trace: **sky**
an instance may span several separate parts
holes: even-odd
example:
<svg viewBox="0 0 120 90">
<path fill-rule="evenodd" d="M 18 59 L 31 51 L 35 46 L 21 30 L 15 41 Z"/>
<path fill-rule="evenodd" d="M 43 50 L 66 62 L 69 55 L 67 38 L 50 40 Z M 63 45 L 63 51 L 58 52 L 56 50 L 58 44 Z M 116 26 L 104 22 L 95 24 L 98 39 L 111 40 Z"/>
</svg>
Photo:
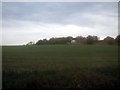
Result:
<svg viewBox="0 0 120 90">
<path fill-rule="evenodd" d="M 85 37 L 89 35 L 94 35 L 99 36 L 101 40 L 107 36 L 110 36 L 115 38 L 118 34 L 118 3 L 116 2 L 3 2 L 2 5 L 2 44 L 5 45 L 22 45 L 28 43 L 29 41 L 33 41 L 35 42 L 41 39 L 47 38 L 48 39 L 52 37 L 63 37 L 72 36 L 74 37 L 79 36 L 83 36 Z"/>
</svg>

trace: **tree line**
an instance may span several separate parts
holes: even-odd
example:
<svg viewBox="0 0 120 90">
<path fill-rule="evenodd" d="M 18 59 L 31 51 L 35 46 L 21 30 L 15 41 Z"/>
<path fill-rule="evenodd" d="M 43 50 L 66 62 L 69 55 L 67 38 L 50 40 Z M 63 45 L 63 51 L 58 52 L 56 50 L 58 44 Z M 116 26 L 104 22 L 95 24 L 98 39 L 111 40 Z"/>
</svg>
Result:
<svg viewBox="0 0 120 90">
<path fill-rule="evenodd" d="M 115 39 L 112 37 L 108 36 L 106 37 L 102 40 L 99 40 L 101 39 L 97 36 L 88 35 L 87 37 L 79 36 L 75 37 L 75 38 L 71 36 L 65 37 L 61 37 L 57 38 L 53 37 L 48 40 L 46 39 L 44 39 L 38 40 L 36 43 L 30 42 L 26 45 L 34 45 L 32 44 L 39 45 L 47 45 L 62 44 L 106 44 L 110 45 L 119 44 L 120 46 L 120 35 L 118 35 Z"/>
</svg>

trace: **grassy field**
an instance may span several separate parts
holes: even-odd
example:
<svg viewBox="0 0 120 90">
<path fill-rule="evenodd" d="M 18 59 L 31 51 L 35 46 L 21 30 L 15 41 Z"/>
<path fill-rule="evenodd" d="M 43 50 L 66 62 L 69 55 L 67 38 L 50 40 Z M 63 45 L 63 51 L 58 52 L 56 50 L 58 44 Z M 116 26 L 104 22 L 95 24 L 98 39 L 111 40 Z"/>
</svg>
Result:
<svg viewBox="0 0 120 90">
<path fill-rule="evenodd" d="M 79 88 L 82 90 L 97 89 L 95 90 L 102 89 L 110 90 L 119 88 L 119 84 L 118 77 L 119 79 L 118 70 L 118 48 L 117 46 L 97 45 L 41 45 L 39 46 L 3 46 L 3 62 L 2 60 L 3 68 L 3 90 L 13 89 L 20 90 L 28 90 L 26 89 L 33 90 L 38 90 L 41 88 Z"/>
</svg>

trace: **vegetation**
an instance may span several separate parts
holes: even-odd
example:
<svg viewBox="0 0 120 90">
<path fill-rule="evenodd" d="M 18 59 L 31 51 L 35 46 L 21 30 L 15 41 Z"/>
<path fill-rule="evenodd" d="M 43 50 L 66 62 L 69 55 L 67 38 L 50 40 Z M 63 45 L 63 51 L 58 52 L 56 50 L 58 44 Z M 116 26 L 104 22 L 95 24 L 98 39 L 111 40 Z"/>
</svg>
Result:
<svg viewBox="0 0 120 90">
<path fill-rule="evenodd" d="M 107 36 L 104 40 L 107 44 L 111 45 L 115 43 L 115 42 L 114 38 Z"/>
<path fill-rule="evenodd" d="M 97 36 L 93 36 L 89 35 L 87 38 L 87 44 L 92 44 L 98 41 L 98 37 Z"/>
<path fill-rule="evenodd" d="M 120 44 L 120 35 L 118 35 L 115 39 L 115 40 L 118 44 L 119 46 Z"/>
<path fill-rule="evenodd" d="M 31 46 L 3 46 L 3 68 L 2 66 L 3 72 L 3 90 L 39 90 L 42 88 L 78 88 L 81 90 L 91 90 L 89 89 L 98 90 L 104 90 L 102 89 L 109 90 L 118 90 L 119 86 L 118 61 L 118 54 L 117 49 L 119 48 L 115 45 L 110 46 L 108 45 L 33 45 Z"/>
<path fill-rule="evenodd" d="M 120 41 L 120 37 L 119 39 L 120 35 L 118 35 L 115 39 L 109 36 L 108 36 L 102 40 L 101 39 L 100 41 L 98 36 L 93 36 L 89 35 L 86 37 L 78 36 L 74 38 L 70 36 L 66 37 L 52 38 L 51 37 L 48 41 L 47 39 L 39 40 L 37 41 L 36 45 L 46 45 L 61 44 L 73 44 L 72 40 L 76 41 L 73 43 L 80 44 L 105 44 L 112 45 L 116 44 Z"/>
<path fill-rule="evenodd" d="M 72 37 L 68 37 L 64 38 L 66 37 L 62 37 L 60 38 L 50 38 L 48 41 L 47 39 L 39 40 L 36 44 L 36 45 L 40 45 L 51 44 L 67 44 L 71 42 Z"/>
</svg>

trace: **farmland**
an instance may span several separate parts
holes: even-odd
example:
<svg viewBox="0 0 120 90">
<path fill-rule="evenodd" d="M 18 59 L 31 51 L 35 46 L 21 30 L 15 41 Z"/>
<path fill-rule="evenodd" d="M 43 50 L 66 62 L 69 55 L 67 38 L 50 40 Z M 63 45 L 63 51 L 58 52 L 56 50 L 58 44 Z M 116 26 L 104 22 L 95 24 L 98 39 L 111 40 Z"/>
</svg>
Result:
<svg viewBox="0 0 120 90">
<path fill-rule="evenodd" d="M 28 90 L 26 89 L 33 90 L 38 90 L 41 88 L 80 88 L 81 90 L 96 89 L 96 90 L 101 89 L 107 89 L 105 90 L 111 89 L 115 89 L 119 88 L 119 84 L 118 77 L 119 77 L 118 72 L 118 47 L 115 45 L 33 45 L 31 46 L 3 46 L 2 50 L 3 48 L 2 54 L 3 52 L 2 62 L 3 68 L 2 66 L 3 72 L 3 90 L 13 89 L 20 90 Z"/>
</svg>

